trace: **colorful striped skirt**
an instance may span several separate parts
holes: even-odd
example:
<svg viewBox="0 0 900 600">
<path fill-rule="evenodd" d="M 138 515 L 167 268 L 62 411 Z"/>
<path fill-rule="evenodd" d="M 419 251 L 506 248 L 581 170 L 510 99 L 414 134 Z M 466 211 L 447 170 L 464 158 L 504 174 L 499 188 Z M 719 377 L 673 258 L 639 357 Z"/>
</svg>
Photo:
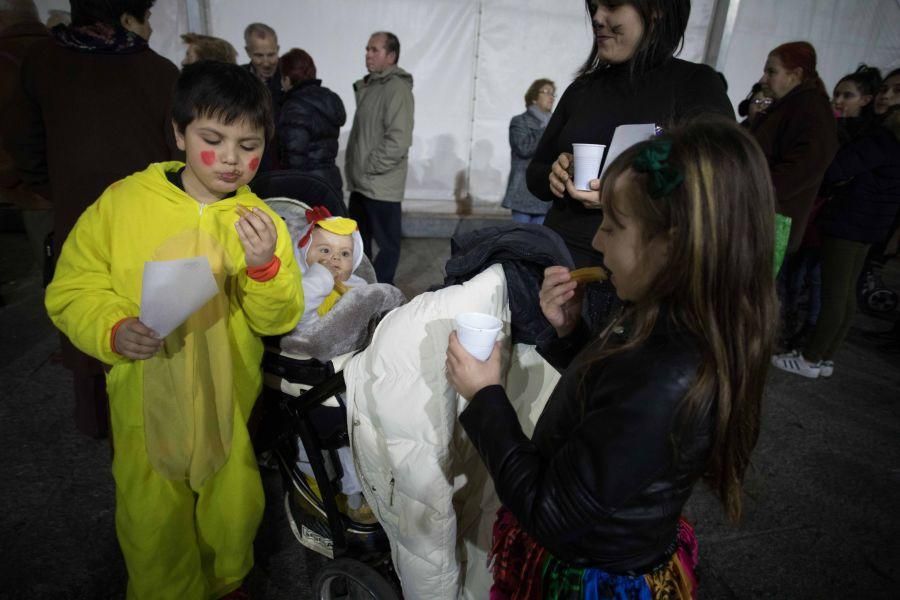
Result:
<svg viewBox="0 0 900 600">
<path fill-rule="evenodd" d="M 674 552 L 667 562 L 643 575 L 624 575 L 609 573 L 600 569 L 575 567 L 555 558 L 527 534 L 509 510 L 500 508 L 493 530 L 493 546 L 490 558 L 494 581 L 489 600 L 607 600 L 687 600 L 695 597 L 696 579 L 694 573 L 698 558 L 696 537 L 690 524 L 682 518 L 679 522 L 679 529 Z"/>
</svg>

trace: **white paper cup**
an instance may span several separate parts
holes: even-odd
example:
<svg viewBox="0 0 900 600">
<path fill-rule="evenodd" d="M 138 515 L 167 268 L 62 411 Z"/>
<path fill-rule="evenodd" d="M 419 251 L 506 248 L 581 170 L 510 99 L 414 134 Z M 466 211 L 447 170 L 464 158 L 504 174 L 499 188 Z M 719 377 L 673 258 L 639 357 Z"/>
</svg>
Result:
<svg viewBox="0 0 900 600">
<path fill-rule="evenodd" d="M 574 174 L 573 183 L 575 188 L 579 190 L 590 191 L 589 182 L 598 177 L 601 164 L 606 146 L 599 144 L 577 144 L 573 144 L 574 160 Z"/>
<path fill-rule="evenodd" d="M 502 327 L 502 322 L 495 317 L 482 313 L 471 312 L 458 314 L 455 319 L 457 335 L 462 346 L 474 357 L 481 361 L 486 361 L 492 352 L 496 339 Z"/>
</svg>

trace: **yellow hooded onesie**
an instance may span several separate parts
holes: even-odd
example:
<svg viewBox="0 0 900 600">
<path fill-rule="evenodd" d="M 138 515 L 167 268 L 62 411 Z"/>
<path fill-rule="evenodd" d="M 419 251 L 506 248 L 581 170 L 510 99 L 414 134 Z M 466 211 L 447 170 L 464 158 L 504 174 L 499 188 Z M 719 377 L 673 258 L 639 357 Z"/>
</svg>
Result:
<svg viewBox="0 0 900 600">
<path fill-rule="evenodd" d="M 166 179 L 166 172 L 181 169 L 182 162 L 157 163 L 110 186 L 81 216 L 65 243 L 44 303 L 53 322 L 81 350 L 112 366 L 107 376 L 113 440 L 117 531 L 129 573 L 128 598 L 216 598 L 236 588 L 252 566 L 252 544 L 263 510 L 263 492 L 245 423 L 261 388 L 260 360 L 264 349 L 260 337 L 285 333 L 293 329 L 303 312 L 303 293 L 289 233 L 283 221 L 244 185 L 233 197 L 204 206 Z M 110 333 L 116 322 L 139 315 L 144 262 L 207 256 L 220 292 L 165 339 L 164 348 L 150 360 L 134 361 L 112 351 Z M 278 238 L 275 253 L 282 263 L 277 274 L 265 282 L 248 277 L 244 251 L 235 229 L 237 203 L 265 211 L 275 223 Z"/>
</svg>

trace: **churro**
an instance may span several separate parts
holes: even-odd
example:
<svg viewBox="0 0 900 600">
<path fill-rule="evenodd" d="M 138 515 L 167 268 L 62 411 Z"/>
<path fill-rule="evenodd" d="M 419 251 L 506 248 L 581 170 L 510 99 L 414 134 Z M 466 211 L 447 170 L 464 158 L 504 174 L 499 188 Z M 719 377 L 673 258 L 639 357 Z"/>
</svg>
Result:
<svg viewBox="0 0 900 600">
<path fill-rule="evenodd" d="M 580 284 L 595 282 L 601 282 L 607 279 L 607 273 L 602 267 L 586 267 L 570 271 L 570 278 L 576 281 Z"/>
</svg>

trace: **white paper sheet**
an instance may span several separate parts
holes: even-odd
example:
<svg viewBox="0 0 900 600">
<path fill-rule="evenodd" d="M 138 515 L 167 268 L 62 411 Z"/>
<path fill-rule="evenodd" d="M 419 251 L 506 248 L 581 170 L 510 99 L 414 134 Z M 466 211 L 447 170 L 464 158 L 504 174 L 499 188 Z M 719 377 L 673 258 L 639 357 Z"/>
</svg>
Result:
<svg viewBox="0 0 900 600">
<path fill-rule="evenodd" d="M 218 287 L 212 273 L 208 259 L 204 256 L 168 261 L 149 261 L 145 263 L 143 276 L 140 320 L 162 337 L 166 337 L 192 314 L 218 293 Z"/>
<path fill-rule="evenodd" d="M 628 148 L 640 142 L 647 140 L 655 135 L 656 128 L 655 124 L 631 124 L 621 125 L 616 128 L 608 150 L 605 159 L 600 175 L 601 178 L 610 164 L 624 151 Z"/>
</svg>

